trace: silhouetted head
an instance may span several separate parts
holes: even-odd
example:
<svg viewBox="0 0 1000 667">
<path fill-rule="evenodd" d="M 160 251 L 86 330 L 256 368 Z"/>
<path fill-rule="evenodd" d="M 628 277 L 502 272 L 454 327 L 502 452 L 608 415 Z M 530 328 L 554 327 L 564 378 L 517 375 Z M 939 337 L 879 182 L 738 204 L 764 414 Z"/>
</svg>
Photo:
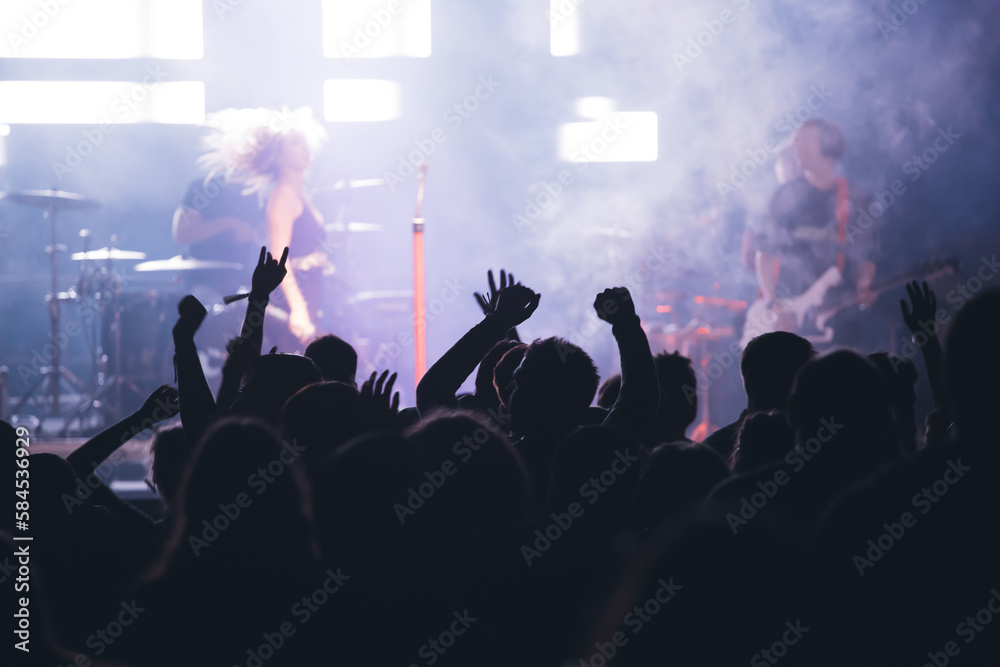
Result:
<svg viewBox="0 0 1000 667">
<path fill-rule="evenodd" d="M 504 340 L 497 342 L 481 361 L 475 379 L 475 395 L 480 404 L 485 408 L 497 408 L 500 404 L 500 397 L 497 388 L 494 384 L 494 375 L 496 367 L 507 352 L 522 344 L 518 341 L 512 340 Z"/>
<path fill-rule="evenodd" d="M 885 380 L 889 391 L 890 402 L 893 410 L 896 439 L 901 453 L 908 454 L 916 451 L 917 426 L 916 420 L 915 405 L 917 399 L 915 387 L 918 377 L 916 366 L 911 360 L 882 352 L 876 352 L 868 355 L 868 359 L 877 367 Z"/>
<path fill-rule="evenodd" d="M 205 434 L 193 453 L 191 464 L 181 486 L 175 511 L 175 528 L 164 558 L 154 570 L 154 575 L 182 563 L 196 563 L 216 573 L 231 573 L 235 570 L 249 571 L 318 556 L 313 539 L 307 489 L 299 458 L 301 453 L 286 444 L 282 444 L 265 424 L 253 419 L 225 418 L 215 423 Z M 204 538 L 210 526 L 218 535 L 212 542 Z M 200 538 L 205 542 L 192 541 L 192 536 Z"/>
<path fill-rule="evenodd" d="M 609 411 L 613 406 L 617 399 L 621 388 L 621 375 L 616 373 L 607 378 L 599 387 L 597 397 L 597 406 Z"/>
<path fill-rule="evenodd" d="M 816 356 L 816 351 L 810 342 L 801 337 L 791 333 L 778 331 L 764 334 L 752 339 L 742 353 L 740 368 L 750 410 L 784 410 L 796 375 L 802 367 Z"/>
<path fill-rule="evenodd" d="M 794 143 L 799 164 L 805 171 L 812 171 L 840 159 L 846 148 L 846 143 L 842 130 L 836 125 L 823 119 L 816 118 L 807 120 L 799 128 L 795 136 Z"/>
<path fill-rule="evenodd" d="M 313 361 L 303 356 L 292 354 L 271 354 L 261 356 L 255 359 L 240 390 L 240 395 L 230 411 L 234 414 L 252 416 L 263 420 L 277 429 L 279 423 L 280 412 L 285 402 L 296 392 L 307 385 L 322 381 L 321 371 Z"/>
<path fill-rule="evenodd" d="M 667 517 L 701 503 L 712 488 L 730 475 L 727 465 L 715 451 L 702 445 L 672 443 L 656 447 L 649 457 L 636 500 L 636 517 L 643 528 L 652 529 Z"/>
<path fill-rule="evenodd" d="M 282 435 L 285 441 L 304 448 L 303 460 L 308 464 L 321 458 L 360 433 L 362 428 L 360 394 L 354 386 L 341 382 L 323 382 L 309 385 L 298 391 L 286 402 L 281 415 Z"/>
<path fill-rule="evenodd" d="M 959 437 L 968 442 L 991 438 L 995 441 L 997 430 L 997 409 L 1000 403 L 1000 346 L 996 343 L 1000 335 L 1000 290 L 992 290 L 974 298 L 962 308 L 949 332 L 946 344 L 946 377 Z"/>
<path fill-rule="evenodd" d="M 356 386 L 357 354 L 353 347 L 347 342 L 332 334 L 327 334 L 312 341 L 305 349 L 304 356 L 310 359 L 319 367 L 324 381 L 336 381 Z"/>
<path fill-rule="evenodd" d="M 697 417 L 697 381 L 690 359 L 677 353 L 664 353 L 657 354 L 653 359 L 659 386 L 659 407 L 651 430 L 656 444 L 682 440 L 687 428 Z"/>
<path fill-rule="evenodd" d="M 821 450 L 825 465 L 836 466 L 857 473 L 866 472 L 897 456 L 891 410 L 885 381 L 874 364 L 852 351 L 839 350 L 808 363 L 800 372 L 789 400 L 789 417 L 794 433 L 797 447 L 811 450 Z"/>
<path fill-rule="evenodd" d="M 510 396 L 514 388 L 514 382 L 513 375 L 523 359 L 527 345 L 522 343 L 513 347 L 502 355 L 494 370 L 493 383 L 502 406 L 509 410 Z"/>
<path fill-rule="evenodd" d="M 433 505 L 419 494 L 414 485 L 428 467 L 414 444 L 400 434 L 385 432 L 363 434 L 350 441 L 310 467 L 310 477 L 312 481 L 314 506 L 322 551 L 328 563 L 342 564 L 346 570 L 381 572 L 383 576 L 403 575 L 395 568 L 418 569 L 424 558 L 431 558 L 427 547 L 436 543 L 434 531 L 430 527 L 436 525 Z"/>
<path fill-rule="evenodd" d="M 153 438 L 150 451 L 152 459 L 151 469 L 152 475 L 152 481 L 157 491 L 167 506 L 175 506 L 177 499 L 177 495 L 191 457 L 191 449 L 188 445 L 182 427 L 177 426 L 158 430 Z"/>
<path fill-rule="evenodd" d="M 485 418 L 472 411 L 438 411 L 409 429 L 408 436 L 421 450 L 427 462 L 427 469 L 412 481 L 413 488 L 434 489 L 433 496 L 426 501 L 442 514 L 444 526 L 458 539 L 477 530 L 522 524 L 528 519 L 531 506 L 528 477 L 520 457 L 507 439 Z"/>
<path fill-rule="evenodd" d="M 514 373 L 515 388 L 510 400 L 511 427 L 518 434 L 547 433 L 565 433 L 582 422 L 597 390 L 599 377 L 594 361 L 579 347 L 563 339 L 555 337 L 532 342 L 526 350 L 523 360 Z"/>
<path fill-rule="evenodd" d="M 782 460 L 795 446 L 794 435 L 785 413 L 781 411 L 773 411 L 752 413 L 745 418 L 740 429 L 736 446 L 730 458 L 730 468 L 737 473 L 742 473 L 767 464 Z"/>
</svg>

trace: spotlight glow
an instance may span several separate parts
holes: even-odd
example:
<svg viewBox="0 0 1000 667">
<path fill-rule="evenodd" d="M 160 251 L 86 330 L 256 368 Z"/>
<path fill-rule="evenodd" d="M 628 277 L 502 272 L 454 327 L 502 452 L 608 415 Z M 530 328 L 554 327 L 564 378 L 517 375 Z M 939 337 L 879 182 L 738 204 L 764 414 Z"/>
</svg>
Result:
<svg viewBox="0 0 1000 667">
<path fill-rule="evenodd" d="M 655 112 L 621 112 L 611 114 L 598 121 L 566 123 L 560 126 L 558 132 L 558 154 L 560 159 L 575 162 L 649 162 L 658 160 L 658 119 Z"/>
<path fill-rule="evenodd" d="M 393 120 L 399 117 L 401 112 L 401 87 L 396 81 L 369 79 L 329 79 L 324 82 L 324 119 L 331 122 L 373 122 Z"/>
<path fill-rule="evenodd" d="M 198 124 L 204 121 L 204 83 L 192 81 L 153 83 L 111 81 L 0 81 L 0 123 L 19 124 L 120 124 L 149 122 L 175 124 Z"/>
</svg>

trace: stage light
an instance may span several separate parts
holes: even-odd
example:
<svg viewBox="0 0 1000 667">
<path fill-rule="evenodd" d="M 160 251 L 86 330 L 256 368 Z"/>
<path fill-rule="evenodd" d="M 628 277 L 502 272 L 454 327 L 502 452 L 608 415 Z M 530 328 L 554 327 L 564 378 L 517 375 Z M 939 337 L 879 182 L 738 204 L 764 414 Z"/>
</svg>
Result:
<svg viewBox="0 0 1000 667">
<path fill-rule="evenodd" d="M 122 124 L 148 122 L 175 124 L 200 124 L 204 119 L 204 86 L 203 82 L 189 81 L 154 83 L 150 78 L 146 82 L 94 81 L 0 81 L 0 123 L 19 124 Z"/>
<path fill-rule="evenodd" d="M 431 0 L 324 0 L 322 10 L 323 52 L 325 57 L 345 59 L 357 58 L 414 57 L 429 57 L 431 53 Z"/>
<path fill-rule="evenodd" d="M 584 0 L 550 0 L 550 8 L 547 15 L 550 28 L 550 49 L 551 55 L 559 57 L 575 55 L 580 52 L 581 31 L 579 5 Z"/>
<path fill-rule="evenodd" d="M 396 81 L 369 79 L 329 79 L 324 82 L 324 119 L 331 122 L 372 122 L 392 120 L 400 117 L 401 101 L 401 87 Z"/>
<path fill-rule="evenodd" d="M 0 14 L 0 31 L 5 37 L 0 43 L 0 57 L 21 58 L 120 59 L 146 57 L 170 59 L 200 59 L 203 53 L 202 6 L 201 0 L 91 0 L 84 2 L 21 0 L 4 0 Z"/>
<path fill-rule="evenodd" d="M 658 119 L 655 112 L 616 112 L 594 121 L 565 123 L 558 128 L 558 154 L 560 159 L 575 162 L 643 162 L 656 161 L 658 154 Z"/>
</svg>

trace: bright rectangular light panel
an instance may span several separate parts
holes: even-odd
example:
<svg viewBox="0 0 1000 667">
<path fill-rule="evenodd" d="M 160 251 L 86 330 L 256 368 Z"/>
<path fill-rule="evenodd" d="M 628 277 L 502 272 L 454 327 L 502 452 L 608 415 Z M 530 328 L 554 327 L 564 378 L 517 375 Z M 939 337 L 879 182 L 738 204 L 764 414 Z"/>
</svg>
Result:
<svg viewBox="0 0 1000 667">
<path fill-rule="evenodd" d="M 322 12 L 323 52 L 325 57 L 342 59 L 363 58 L 408 57 L 429 57 L 431 53 L 431 0 L 323 0 Z"/>
<path fill-rule="evenodd" d="M 393 120 L 399 117 L 401 112 L 401 87 L 396 81 L 369 79 L 329 79 L 324 82 L 324 119 L 330 122 L 373 122 Z"/>
<path fill-rule="evenodd" d="M 655 112 L 618 112 L 598 121 L 565 123 L 558 128 L 558 154 L 560 159 L 575 162 L 645 162 L 656 161 L 658 154 L 658 120 Z"/>
<path fill-rule="evenodd" d="M 2 0 L 0 9 L 0 58 L 123 59 L 144 57 L 168 59 L 199 59 L 203 57 L 202 0 L 50 0 L 44 3 L 37 0 Z"/>
<path fill-rule="evenodd" d="M 0 81 L 0 123 L 15 124 L 122 124 L 146 122 L 173 124 L 199 124 L 204 121 L 205 113 L 204 83 L 194 81 L 165 82 L 144 84 L 139 82 L 53 81 Z"/>
<path fill-rule="evenodd" d="M 561 57 L 574 55 L 580 52 L 581 44 L 581 27 L 579 2 L 571 0 L 550 0 L 550 8 L 548 14 L 550 29 L 550 51 L 552 56 Z"/>
</svg>

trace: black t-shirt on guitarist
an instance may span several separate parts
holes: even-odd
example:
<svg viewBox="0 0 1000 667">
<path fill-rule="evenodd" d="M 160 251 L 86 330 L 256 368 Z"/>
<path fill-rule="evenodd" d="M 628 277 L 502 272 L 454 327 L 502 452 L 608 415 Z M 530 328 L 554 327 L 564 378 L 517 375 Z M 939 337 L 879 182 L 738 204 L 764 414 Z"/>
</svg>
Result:
<svg viewBox="0 0 1000 667">
<path fill-rule="evenodd" d="M 203 179 L 197 179 L 189 184 L 182 201 L 183 208 L 198 212 L 202 221 L 210 221 L 231 216 L 249 223 L 258 233 L 260 239 L 237 243 L 234 232 L 228 231 L 190 245 L 190 256 L 197 259 L 244 263 L 256 259 L 261 245 L 266 238 L 266 211 L 256 194 L 243 195 L 243 183 L 231 181 L 223 174 L 214 177 L 207 182 Z"/>
<path fill-rule="evenodd" d="M 858 209 L 868 198 L 850 189 L 850 213 L 842 242 L 836 214 L 838 188 L 834 186 L 828 190 L 819 190 L 801 176 L 782 185 L 772 196 L 767 219 L 758 231 L 758 248 L 781 259 L 777 291 L 780 296 L 796 296 L 802 293 L 832 266 L 837 266 L 840 254 L 844 256 L 843 281 L 827 294 L 826 302 L 836 295 L 854 292 L 856 274 L 859 266 L 866 261 L 873 261 L 877 246 L 877 233 L 874 225 L 869 225 L 867 229 L 858 224 Z"/>
</svg>

